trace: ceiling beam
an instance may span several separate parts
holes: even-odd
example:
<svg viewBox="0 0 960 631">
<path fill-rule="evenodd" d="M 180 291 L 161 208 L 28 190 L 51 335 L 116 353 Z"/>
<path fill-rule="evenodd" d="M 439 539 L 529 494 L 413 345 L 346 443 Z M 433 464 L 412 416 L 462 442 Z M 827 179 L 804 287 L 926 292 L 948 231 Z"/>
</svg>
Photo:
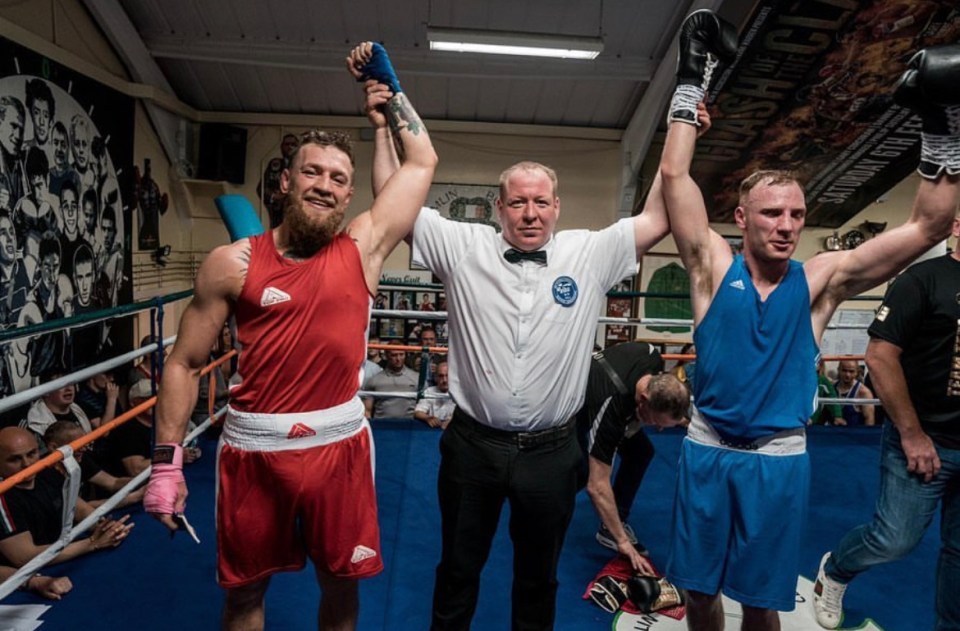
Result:
<svg viewBox="0 0 960 631">
<path fill-rule="evenodd" d="M 473 79 L 493 78 L 528 79 L 562 78 L 566 80 L 644 82 L 649 81 L 656 66 L 652 60 L 597 59 L 593 61 L 540 59 L 506 56 L 489 56 L 479 59 L 473 55 L 412 49 L 389 48 L 389 52 L 394 65 L 403 70 L 404 76 L 434 76 Z M 342 45 L 333 46 L 310 43 L 258 42 L 242 39 L 187 39 L 178 36 L 152 35 L 143 39 L 149 54 L 156 58 L 212 62 L 261 67 L 327 72 L 341 72 L 347 51 Z"/>
<path fill-rule="evenodd" d="M 104 33 L 116 53 L 120 56 L 132 78 L 139 83 L 153 86 L 161 91 L 173 95 L 174 91 L 156 62 L 150 55 L 138 32 L 120 4 L 114 0 L 84 0 L 84 4 Z M 183 157 L 181 144 L 178 140 L 178 132 L 183 118 L 146 100 L 144 107 L 169 162 L 174 165 Z"/>
<path fill-rule="evenodd" d="M 658 65 L 648 86 L 624 133 L 621 143 L 622 170 L 621 175 L 618 217 L 630 217 L 635 207 L 639 172 L 666 106 L 672 96 L 675 85 L 675 72 L 678 47 L 677 40 L 678 29 L 662 59 Z M 718 10 L 724 0 L 691 0 L 687 2 L 678 2 L 675 16 L 682 18 L 697 10 L 703 9 Z M 677 20 L 677 30 L 682 22 Z"/>
</svg>

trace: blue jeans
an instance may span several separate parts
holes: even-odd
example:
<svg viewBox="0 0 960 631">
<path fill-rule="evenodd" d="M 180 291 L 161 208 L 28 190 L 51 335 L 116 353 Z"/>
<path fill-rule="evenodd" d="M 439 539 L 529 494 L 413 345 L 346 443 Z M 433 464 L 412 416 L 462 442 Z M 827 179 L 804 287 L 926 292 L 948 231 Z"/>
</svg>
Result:
<svg viewBox="0 0 960 631">
<path fill-rule="evenodd" d="M 942 467 L 938 475 L 930 482 L 924 483 L 920 477 L 907 471 L 907 461 L 900 444 L 900 434 L 891 423 L 884 425 L 881 455 L 881 486 L 873 520 L 852 530 L 843 537 L 824 568 L 827 575 L 842 583 L 849 583 L 855 576 L 873 566 L 904 557 L 919 543 L 932 520 L 939 502 L 943 502 L 941 522 L 941 548 L 937 566 L 936 597 L 936 631 L 960 630 L 960 551 L 960 451 L 936 446 Z"/>
</svg>

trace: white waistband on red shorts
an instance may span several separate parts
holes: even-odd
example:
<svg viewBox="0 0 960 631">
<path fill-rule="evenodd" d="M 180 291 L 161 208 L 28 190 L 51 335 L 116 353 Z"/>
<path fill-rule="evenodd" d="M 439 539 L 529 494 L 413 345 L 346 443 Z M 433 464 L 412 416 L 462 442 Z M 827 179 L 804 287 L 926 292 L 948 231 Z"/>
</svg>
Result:
<svg viewBox="0 0 960 631">
<path fill-rule="evenodd" d="M 694 405 L 688 430 L 687 438 L 699 443 L 723 449 L 730 449 L 736 451 L 754 452 L 766 455 L 774 455 L 785 456 L 801 454 L 806 451 L 806 437 L 804 428 L 790 429 L 750 441 L 745 439 L 739 446 L 733 446 L 729 441 L 725 441 L 713 427 L 706 420 Z"/>
<path fill-rule="evenodd" d="M 274 414 L 243 412 L 228 406 L 222 437 L 224 444 L 247 451 L 277 451 L 309 448 L 334 443 L 353 436 L 369 426 L 364 415 L 364 405 L 357 396 L 344 403 L 327 409 L 297 413 Z"/>
</svg>

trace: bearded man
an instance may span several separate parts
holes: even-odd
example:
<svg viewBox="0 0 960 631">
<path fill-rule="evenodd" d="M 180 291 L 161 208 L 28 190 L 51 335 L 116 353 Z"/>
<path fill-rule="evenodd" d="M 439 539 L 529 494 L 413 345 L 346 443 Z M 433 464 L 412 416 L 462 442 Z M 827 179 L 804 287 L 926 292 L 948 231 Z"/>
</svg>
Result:
<svg viewBox="0 0 960 631">
<path fill-rule="evenodd" d="M 346 63 L 352 75 L 367 82 L 366 112 L 373 123 L 388 122 L 376 133 L 391 134 L 403 145 L 406 162 L 387 182 L 371 208 L 338 230 L 354 190 L 354 161 L 348 135 L 313 131 L 304 134 L 280 180 L 286 198 L 283 222 L 273 230 L 213 250 L 198 271 L 193 299 L 183 314 L 176 344 L 165 366 L 160 388 L 152 475 L 144 506 L 173 531 L 182 523 L 186 492 L 182 474 L 182 439 L 197 398 L 199 374 L 231 313 L 243 348 L 238 370 L 243 382 L 232 390 L 219 456 L 217 507 L 218 581 L 226 590 L 223 629 L 261 629 L 264 624 L 264 598 L 272 573 L 302 569 L 308 556 L 313 561 L 322 593 L 318 620 L 321 629 L 355 629 L 359 605 L 357 580 L 382 571 L 372 467 L 372 437 L 358 393 L 372 295 L 376 293 L 384 260 L 413 226 L 432 180 L 437 158 L 424 127 L 400 87 L 384 49 L 366 42 L 352 51 Z"/>
</svg>

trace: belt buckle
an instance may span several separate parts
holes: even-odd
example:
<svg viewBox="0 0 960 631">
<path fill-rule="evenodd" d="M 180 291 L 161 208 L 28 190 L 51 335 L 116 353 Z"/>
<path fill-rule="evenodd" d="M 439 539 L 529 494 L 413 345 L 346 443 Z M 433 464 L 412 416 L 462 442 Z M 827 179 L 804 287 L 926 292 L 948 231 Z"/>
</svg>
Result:
<svg viewBox="0 0 960 631">
<path fill-rule="evenodd" d="M 516 441 L 518 449 L 522 449 L 536 446 L 538 443 L 538 437 L 536 433 L 530 432 L 518 432 L 516 435 Z"/>
</svg>

